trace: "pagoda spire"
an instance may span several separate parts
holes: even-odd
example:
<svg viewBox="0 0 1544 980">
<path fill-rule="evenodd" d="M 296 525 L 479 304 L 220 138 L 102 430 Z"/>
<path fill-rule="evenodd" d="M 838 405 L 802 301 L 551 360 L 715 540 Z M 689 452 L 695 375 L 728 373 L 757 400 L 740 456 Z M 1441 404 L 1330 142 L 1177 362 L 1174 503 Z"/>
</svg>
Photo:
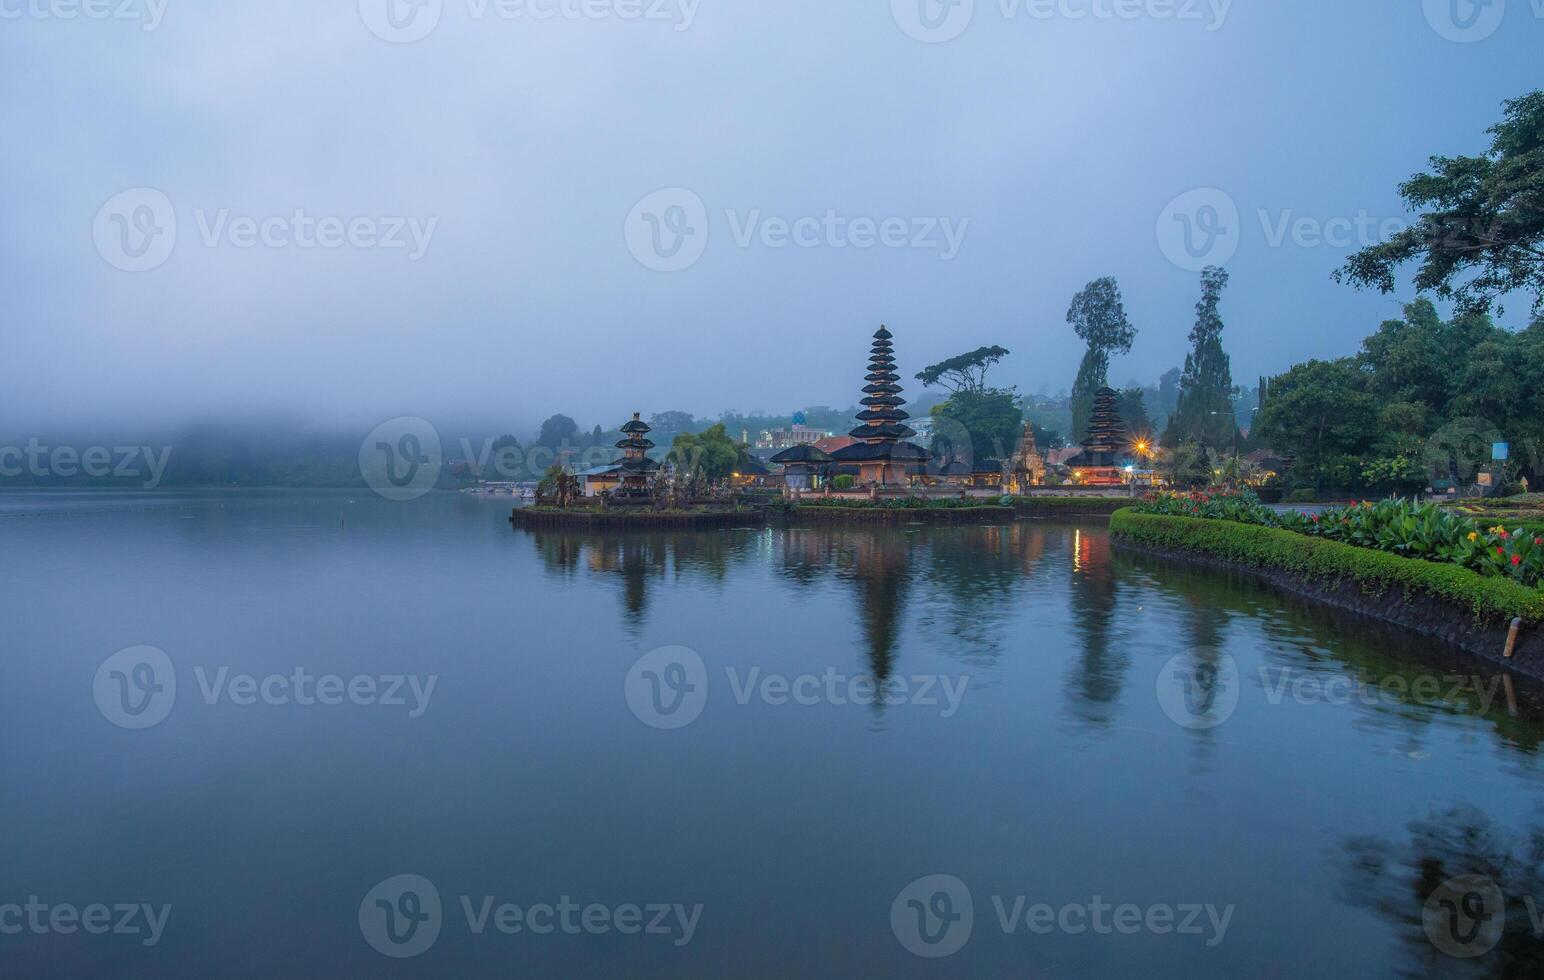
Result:
<svg viewBox="0 0 1544 980">
<path fill-rule="evenodd" d="M 856 416 L 859 425 L 848 433 L 859 442 L 836 452 L 833 457 L 838 463 L 857 464 L 861 481 L 882 484 L 906 483 L 911 468 L 918 467 L 931 456 L 924 448 L 902 440 L 915 436 L 916 432 L 904 423 L 910 416 L 900 407 L 906 403 L 895 367 L 893 335 L 882 325 L 873 338 L 861 404 L 864 408 Z"/>
</svg>

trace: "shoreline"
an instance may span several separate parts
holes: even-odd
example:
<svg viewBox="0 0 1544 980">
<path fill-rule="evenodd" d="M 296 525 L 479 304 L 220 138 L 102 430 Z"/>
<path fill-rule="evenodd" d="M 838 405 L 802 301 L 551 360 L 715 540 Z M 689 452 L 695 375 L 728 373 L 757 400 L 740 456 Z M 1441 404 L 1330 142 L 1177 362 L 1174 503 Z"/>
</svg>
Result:
<svg viewBox="0 0 1544 980">
<path fill-rule="evenodd" d="M 1523 621 L 1511 658 L 1504 657 L 1513 617 L 1496 610 L 1484 611 L 1464 604 L 1454 596 L 1437 593 L 1415 580 L 1433 568 L 1466 585 L 1513 585 L 1526 592 L 1525 587 L 1500 579 L 1488 579 L 1466 569 L 1305 537 L 1302 562 L 1272 564 L 1237 558 L 1195 535 L 1184 533 L 1229 521 L 1133 514 L 1116 514 L 1111 520 L 1111 542 L 1122 550 L 1188 565 L 1249 576 L 1285 592 L 1433 639 L 1488 663 L 1544 682 L 1544 615 L 1519 616 Z M 1169 524 L 1160 525 L 1171 531 L 1169 542 L 1160 543 L 1136 532 L 1131 519 Z M 1423 564 L 1402 582 L 1381 573 L 1386 569 L 1399 569 L 1399 563 Z M 1357 569 L 1357 564 L 1372 565 L 1367 556 L 1378 556 L 1382 569 L 1375 573 Z M 1293 533 L 1239 524 L 1237 528 L 1281 534 Z M 1544 609 L 1543 593 L 1535 601 Z"/>
</svg>

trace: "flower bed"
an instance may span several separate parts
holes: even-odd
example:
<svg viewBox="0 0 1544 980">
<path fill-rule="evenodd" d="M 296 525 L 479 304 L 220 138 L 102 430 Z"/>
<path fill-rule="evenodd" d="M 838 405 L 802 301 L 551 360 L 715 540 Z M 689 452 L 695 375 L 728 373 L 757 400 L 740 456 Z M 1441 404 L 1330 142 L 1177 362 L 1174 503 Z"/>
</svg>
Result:
<svg viewBox="0 0 1544 980">
<path fill-rule="evenodd" d="M 1500 523 L 1486 528 L 1468 516 L 1440 506 L 1395 499 L 1376 502 L 1362 502 L 1310 515 L 1297 511 L 1279 512 L 1262 505 L 1251 492 L 1148 495 L 1134 505 L 1136 513 L 1222 520 L 1268 528 L 1430 562 L 1455 565 L 1487 577 L 1505 578 L 1535 589 L 1544 587 L 1544 535 L 1520 525 L 1510 529 Z"/>
</svg>

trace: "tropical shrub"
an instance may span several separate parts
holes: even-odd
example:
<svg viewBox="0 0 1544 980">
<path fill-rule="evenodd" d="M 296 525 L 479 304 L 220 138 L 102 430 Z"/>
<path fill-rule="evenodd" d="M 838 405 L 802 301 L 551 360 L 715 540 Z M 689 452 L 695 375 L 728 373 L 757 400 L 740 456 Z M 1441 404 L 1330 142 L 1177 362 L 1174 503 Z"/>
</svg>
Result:
<svg viewBox="0 0 1544 980">
<path fill-rule="evenodd" d="M 1295 510 L 1277 511 L 1262 505 L 1250 490 L 1222 493 L 1167 493 L 1145 496 L 1135 507 L 1139 513 L 1223 520 L 1280 529 L 1407 557 L 1454 564 L 1488 576 L 1506 577 L 1529 586 L 1544 586 L 1544 536 L 1521 525 L 1510 529 L 1500 523 L 1486 528 L 1465 515 L 1437 505 L 1398 499 L 1358 503 L 1309 515 Z"/>
</svg>

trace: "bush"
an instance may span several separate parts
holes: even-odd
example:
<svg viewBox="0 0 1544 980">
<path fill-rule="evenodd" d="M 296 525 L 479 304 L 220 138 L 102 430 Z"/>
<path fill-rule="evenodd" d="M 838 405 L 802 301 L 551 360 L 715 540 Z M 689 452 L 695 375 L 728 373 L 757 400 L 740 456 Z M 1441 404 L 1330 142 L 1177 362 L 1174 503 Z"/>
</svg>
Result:
<svg viewBox="0 0 1544 980">
<path fill-rule="evenodd" d="M 1432 503 L 1419 504 L 1399 499 L 1359 503 L 1308 516 L 1296 511 L 1280 512 L 1262 506 L 1250 491 L 1234 493 L 1149 494 L 1134 508 L 1144 514 L 1223 520 L 1284 530 L 1411 558 L 1420 558 L 1457 565 L 1486 576 L 1509 577 L 1523 585 L 1544 586 L 1544 537 L 1519 526 L 1511 530 L 1500 524 L 1484 529 L 1469 517 Z"/>
<path fill-rule="evenodd" d="M 837 491 L 848 491 L 852 490 L 855 484 L 855 478 L 850 475 L 838 475 L 833 479 L 832 484 L 833 489 Z"/>
<path fill-rule="evenodd" d="M 876 500 L 867 499 L 835 498 L 799 504 L 800 509 L 814 507 L 848 509 L 928 510 L 957 509 L 971 509 L 987 507 L 998 508 L 999 503 L 987 499 L 973 498 L 929 498 L 909 497 L 880 498 Z"/>
<path fill-rule="evenodd" d="M 1311 504 L 1316 502 L 1317 497 L 1313 489 L 1305 487 L 1291 491 L 1285 500 L 1289 504 Z"/>
<path fill-rule="evenodd" d="M 1332 582 L 1354 579 L 1367 594 L 1382 594 L 1397 588 L 1408 593 L 1422 593 L 1459 604 L 1483 620 L 1508 620 L 1518 616 L 1531 623 L 1544 622 L 1544 594 L 1514 581 L 1484 575 L 1452 564 L 1413 559 L 1322 538 L 1309 537 L 1290 530 L 1227 521 L 1143 513 L 1129 507 L 1111 516 L 1111 532 L 1116 538 L 1143 545 L 1202 553 L 1229 561 L 1281 570 L 1306 578 Z"/>
</svg>

